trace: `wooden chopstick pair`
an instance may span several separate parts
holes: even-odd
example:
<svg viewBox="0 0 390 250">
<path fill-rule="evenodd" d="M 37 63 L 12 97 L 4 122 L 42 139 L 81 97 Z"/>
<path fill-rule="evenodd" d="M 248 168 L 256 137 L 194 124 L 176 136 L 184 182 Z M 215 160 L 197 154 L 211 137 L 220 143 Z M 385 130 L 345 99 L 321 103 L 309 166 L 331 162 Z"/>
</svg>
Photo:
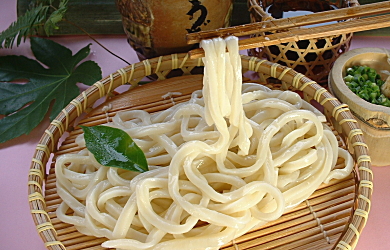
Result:
<svg viewBox="0 0 390 250">
<path fill-rule="evenodd" d="M 247 38 L 239 40 L 239 48 L 242 50 L 273 45 L 288 42 L 329 36 L 362 31 L 382 28 L 390 26 L 390 14 L 386 15 L 379 15 L 390 12 L 390 1 L 382 2 L 326 11 L 300 16 L 265 21 L 208 31 L 187 34 L 187 44 L 193 44 L 198 43 L 204 39 L 210 39 L 216 37 L 225 37 L 231 35 L 239 37 L 252 35 L 262 32 L 276 32 L 266 36 L 260 36 Z M 200 48 L 189 51 L 190 58 L 196 58 L 203 57 L 204 53 L 203 49 Z M 299 29 L 299 27 L 336 21 L 342 21 L 349 20 L 346 22 L 340 22 L 309 28 Z"/>
</svg>

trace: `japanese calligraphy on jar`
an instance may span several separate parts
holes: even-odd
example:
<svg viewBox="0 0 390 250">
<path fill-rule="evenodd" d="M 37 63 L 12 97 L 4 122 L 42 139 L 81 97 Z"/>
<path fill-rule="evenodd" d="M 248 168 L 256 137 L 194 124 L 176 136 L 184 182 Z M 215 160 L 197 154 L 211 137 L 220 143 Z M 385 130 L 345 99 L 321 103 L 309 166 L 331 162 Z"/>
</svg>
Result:
<svg viewBox="0 0 390 250">
<path fill-rule="evenodd" d="M 129 43 L 135 50 L 140 60 L 175 53 L 188 52 L 194 45 L 187 45 L 186 40 L 186 34 L 196 32 L 207 30 L 212 30 L 224 27 L 228 27 L 230 24 L 233 5 L 233 0 L 129 0 L 115 0 L 122 17 L 123 26 Z"/>
</svg>

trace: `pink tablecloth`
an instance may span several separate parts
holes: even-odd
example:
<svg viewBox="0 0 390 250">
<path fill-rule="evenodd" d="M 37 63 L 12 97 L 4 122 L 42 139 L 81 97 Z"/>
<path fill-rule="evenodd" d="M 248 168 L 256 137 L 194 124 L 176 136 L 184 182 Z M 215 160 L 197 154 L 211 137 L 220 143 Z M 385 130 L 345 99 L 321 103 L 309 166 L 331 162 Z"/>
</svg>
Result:
<svg viewBox="0 0 390 250">
<path fill-rule="evenodd" d="M 42 250 L 46 249 L 35 228 L 29 209 L 27 197 L 27 177 L 32 156 L 36 145 L 48 124 L 48 118 L 29 135 L 23 136 L 0 145 L 0 249 L 31 250 Z M 389 192 L 390 188 L 390 167 L 374 167 L 374 193 L 372 199 L 372 207 L 367 224 L 355 249 L 362 250 L 374 249 L 379 250 L 390 250 L 389 232 L 390 218 L 387 213 L 390 206 Z M 127 65 L 113 57 L 96 44 L 92 42 L 92 51 L 89 59 L 96 61 L 103 70 L 103 77 Z M 134 52 L 127 43 L 124 36 L 100 36 L 96 38 L 108 48 L 132 63 L 138 61 Z M 354 36 L 351 48 L 364 47 L 381 47 L 390 49 L 390 37 L 362 37 Z M 1 3 L 0 14 L 0 30 L 4 30 L 12 21 L 16 20 L 16 0 L 6 0 Z M 71 37 L 53 38 L 58 42 L 76 51 L 91 42 L 88 37 Z M 31 55 L 28 44 L 24 44 L 18 48 L 11 50 L 0 49 L 0 56 L 11 54 Z M 387 153 L 388 149 L 384 149 L 384 153 Z"/>
</svg>

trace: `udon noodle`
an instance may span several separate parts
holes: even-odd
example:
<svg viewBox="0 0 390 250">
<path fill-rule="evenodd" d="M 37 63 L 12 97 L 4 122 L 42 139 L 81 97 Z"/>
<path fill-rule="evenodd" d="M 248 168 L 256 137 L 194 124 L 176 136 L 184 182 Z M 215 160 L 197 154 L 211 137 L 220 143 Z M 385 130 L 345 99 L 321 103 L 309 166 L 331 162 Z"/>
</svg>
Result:
<svg viewBox="0 0 390 250">
<path fill-rule="evenodd" d="M 236 37 L 202 40 L 201 45 L 205 51 L 204 62 L 205 66 L 203 90 L 194 92 L 190 100 L 158 113 L 150 114 L 141 110 L 120 112 L 106 125 L 119 128 L 127 132 L 145 153 L 150 171 L 138 173 L 100 165 L 86 148 L 77 154 L 68 154 L 58 157 L 56 164 L 57 191 L 63 201 L 58 208 L 57 215 L 61 221 L 72 224 L 83 234 L 108 238 L 101 246 L 109 248 L 130 249 L 217 249 L 253 228 L 274 220 L 309 197 L 321 183 L 346 177 L 352 171 L 353 161 L 349 153 L 338 146 L 336 137 L 325 123 L 325 117 L 294 92 L 271 90 L 259 84 L 247 83 L 242 84 L 241 61 L 238 51 L 238 41 Z M 335 168 L 338 157 L 344 158 L 345 167 L 341 169 Z M 82 136 L 77 141 L 82 147 L 85 143 Z"/>
</svg>

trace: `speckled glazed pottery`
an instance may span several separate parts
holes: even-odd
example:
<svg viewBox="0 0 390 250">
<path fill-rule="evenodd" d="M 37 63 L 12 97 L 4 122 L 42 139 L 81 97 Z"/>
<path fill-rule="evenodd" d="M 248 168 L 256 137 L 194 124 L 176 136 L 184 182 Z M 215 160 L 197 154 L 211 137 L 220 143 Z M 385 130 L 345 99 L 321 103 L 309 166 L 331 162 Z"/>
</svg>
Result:
<svg viewBox="0 0 390 250">
<path fill-rule="evenodd" d="M 217 29 L 222 27 L 226 27 L 230 25 L 231 16 L 233 5 L 233 0 L 134 0 L 116 0 L 117 6 L 122 16 L 123 26 L 129 43 L 136 51 L 141 60 L 174 53 L 186 52 L 191 49 L 194 45 L 187 45 L 186 40 L 186 34 L 200 31 Z"/>
</svg>

